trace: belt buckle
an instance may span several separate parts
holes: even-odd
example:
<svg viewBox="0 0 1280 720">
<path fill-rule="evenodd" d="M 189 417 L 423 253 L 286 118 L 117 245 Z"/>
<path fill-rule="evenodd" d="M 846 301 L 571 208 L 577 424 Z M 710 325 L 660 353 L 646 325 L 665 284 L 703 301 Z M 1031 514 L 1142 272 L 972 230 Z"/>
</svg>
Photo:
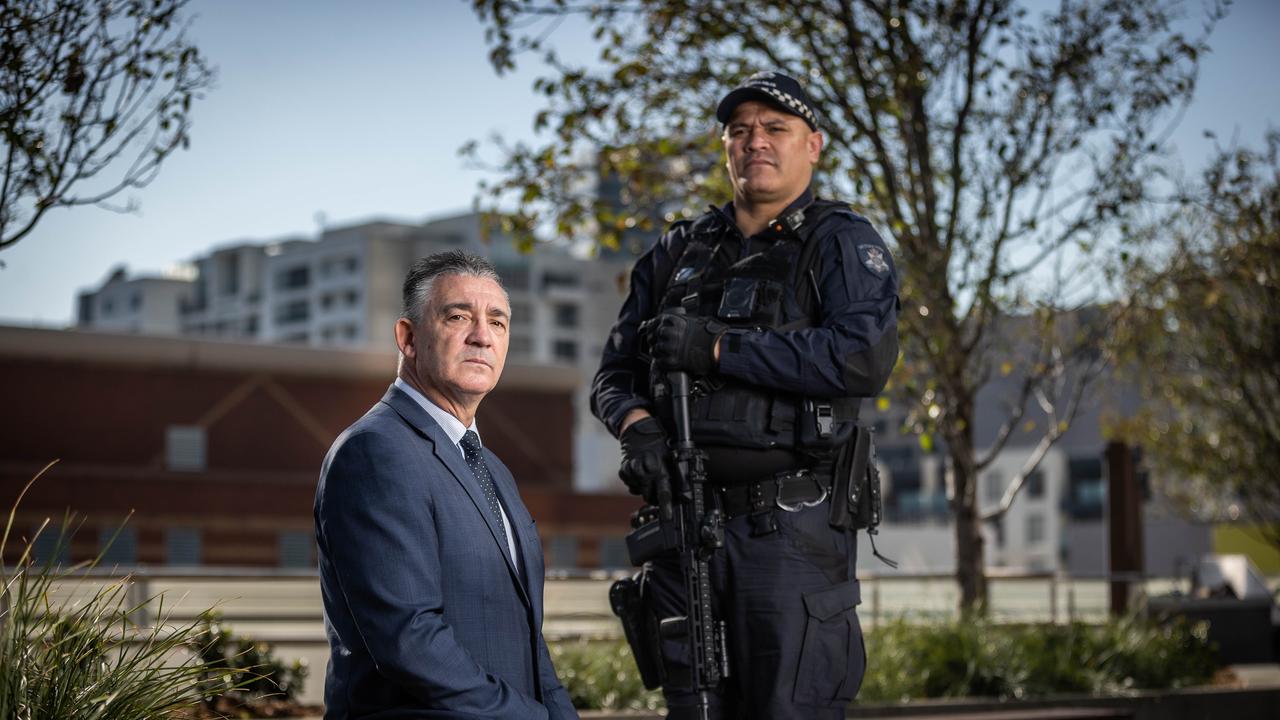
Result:
<svg viewBox="0 0 1280 720">
<path fill-rule="evenodd" d="M 801 501 L 796 505 L 789 505 L 782 501 L 781 497 L 785 475 L 781 474 L 774 478 L 776 493 L 774 500 L 775 506 L 786 512 L 793 513 L 820 505 L 829 497 L 829 489 L 814 481 L 821 488 L 821 494 L 817 499 L 810 501 Z M 814 478 L 813 474 L 806 469 L 798 471 L 794 476 L 798 479 L 804 477 Z"/>
</svg>

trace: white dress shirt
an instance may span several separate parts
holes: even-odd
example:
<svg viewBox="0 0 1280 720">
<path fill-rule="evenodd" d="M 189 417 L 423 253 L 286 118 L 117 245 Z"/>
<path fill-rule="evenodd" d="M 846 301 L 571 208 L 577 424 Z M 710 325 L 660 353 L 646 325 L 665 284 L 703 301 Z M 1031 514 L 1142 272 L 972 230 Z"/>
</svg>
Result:
<svg viewBox="0 0 1280 720">
<path fill-rule="evenodd" d="M 394 380 L 395 385 L 413 399 L 438 423 L 465 461 L 465 454 L 460 443 L 468 429 L 479 434 L 474 418 L 469 428 L 463 425 L 459 419 L 434 403 L 417 390 L 398 377 Z M 499 501 L 499 510 L 506 528 L 506 539 L 513 566 L 519 571 L 519 563 L 514 542 L 514 529 L 505 509 Z"/>
</svg>

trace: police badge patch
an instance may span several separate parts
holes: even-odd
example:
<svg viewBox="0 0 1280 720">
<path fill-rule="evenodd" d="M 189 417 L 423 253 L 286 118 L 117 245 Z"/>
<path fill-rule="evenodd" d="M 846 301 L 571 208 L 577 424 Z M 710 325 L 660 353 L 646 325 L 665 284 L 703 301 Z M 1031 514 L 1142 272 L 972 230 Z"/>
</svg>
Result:
<svg viewBox="0 0 1280 720">
<path fill-rule="evenodd" d="M 891 267 L 886 257 L 886 251 L 881 247 L 874 245 L 859 245 L 857 248 L 860 260 L 867 269 L 878 277 L 882 277 L 891 272 Z"/>
</svg>

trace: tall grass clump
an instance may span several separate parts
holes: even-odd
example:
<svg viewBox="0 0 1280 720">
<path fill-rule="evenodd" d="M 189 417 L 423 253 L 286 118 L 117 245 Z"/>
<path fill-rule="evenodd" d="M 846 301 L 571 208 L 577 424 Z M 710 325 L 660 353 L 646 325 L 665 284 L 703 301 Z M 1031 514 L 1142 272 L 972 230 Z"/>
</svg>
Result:
<svg viewBox="0 0 1280 720">
<path fill-rule="evenodd" d="M 103 557 L 63 567 L 52 559 L 37 563 L 32 548 L 39 535 L 52 531 L 48 519 L 24 545 L 14 566 L 0 567 L 0 718 L 19 720 L 150 720 L 171 717 L 201 701 L 201 681 L 210 670 L 189 646 L 199 629 L 198 622 L 172 623 L 160 597 L 129 604 L 129 578 L 110 580 L 100 587 L 87 574 Z M 50 463 L 23 489 L 8 516 L 0 543 L 0 559 L 8 546 L 19 504 L 33 482 L 55 463 Z M 52 558 L 57 558 L 70 544 L 72 519 L 69 515 L 59 531 Z M 153 601 L 158 605 L 154 622 L 144 628 L 131 619 Z"/>
</svg>

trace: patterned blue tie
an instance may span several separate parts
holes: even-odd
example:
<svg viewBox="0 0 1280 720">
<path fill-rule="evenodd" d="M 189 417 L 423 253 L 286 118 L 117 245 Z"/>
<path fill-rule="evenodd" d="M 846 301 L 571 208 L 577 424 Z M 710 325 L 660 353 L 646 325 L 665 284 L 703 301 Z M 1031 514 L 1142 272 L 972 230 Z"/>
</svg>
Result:
<svg viewBox="0 0 1280 720">
<path fill-rule="evenodd" d="M 509 547 L 509 541 L 494 482 L 481 453 L 481 447 L 477 434 L 473 431 L 467 430 L 460 442 L 463 449 L 467 464 L 481 487 L 490 509 L 503 533 L 504 546 Z"/>
</svg>

